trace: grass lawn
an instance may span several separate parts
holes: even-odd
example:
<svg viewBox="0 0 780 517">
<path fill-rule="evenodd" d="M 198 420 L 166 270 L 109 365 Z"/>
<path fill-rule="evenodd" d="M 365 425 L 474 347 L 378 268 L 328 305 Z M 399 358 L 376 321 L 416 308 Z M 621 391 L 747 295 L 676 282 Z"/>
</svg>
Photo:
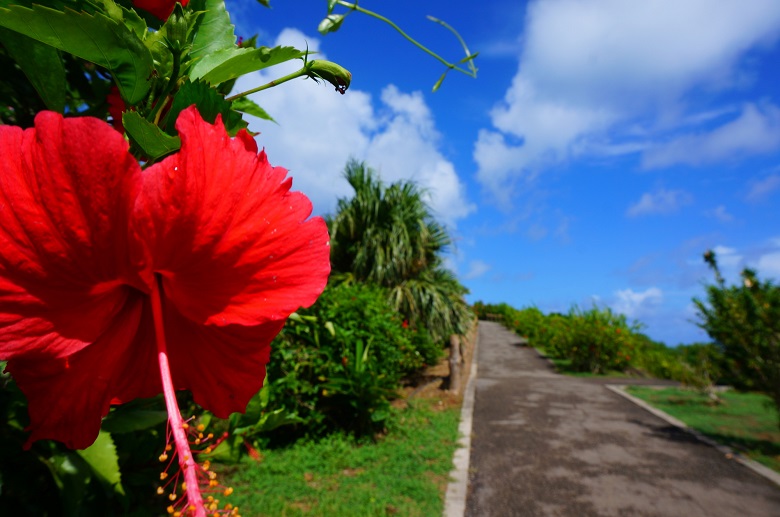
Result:
<svg viewBox="0 0 780 517">
<path fill-rule="evenodd" d="M 712 405 L 706 396 L 694 391 L 677 388 L 658 389 L 639 387 L 630 387 L 627 392 L 649 403 L 655 407 L 682 421 L 692 428 L 720 443 L 727 445 L 748 457 L 780 473 L 780 431 L 777 412 L 773 405 L 767 405 L 772 401 L 768 396 L 752 393 L 740 393 L 731 391 L 720 394 L 723 401 L 720 405 Z"/>
<path fill-rule="evenodd" d="M 299 443 L 287 449 L 264 451 L 261 462 L 247 459 L 238 466 L 219 466 L 221 481 L 235 490 L 229 501 L 240 508 L 242 515 L 249 516 L 382 516 L 386 515 L 419 516 L 441 515 L 443 511 L 443 495 L 447 485 L 458 434 L 459 409 L 450 405 L 440 405 L 436 399 L 419 399 L 412 407 L 396 410 L 386 435 L 375 442 L 356 443 L 353 439 L 340 435 L 328 437 L 317 443 Z"/>
</svg>

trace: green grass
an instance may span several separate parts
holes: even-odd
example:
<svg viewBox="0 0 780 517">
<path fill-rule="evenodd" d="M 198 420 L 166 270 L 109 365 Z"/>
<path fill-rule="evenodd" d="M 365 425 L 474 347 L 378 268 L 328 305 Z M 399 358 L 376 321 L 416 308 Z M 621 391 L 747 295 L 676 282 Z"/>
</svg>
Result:
<svg viewBox="0 0 780 517">
<path fill-rule="evenodd" d="M 420 400 L 412 408 L 396 411 L 386 436 L 373 443 L 357 443 L 354 439 L 340 435 L 331 436 L 316 443 L 304 441 L 286 449 L 265 451 L 260 462 L 249 459 L 234 467 L 220 466 L 222 483 L 235 489 L 228 501 L 241 508 L 241 515 L 254 517 L 269 516 L 382 516 L 387 515 L 422 516 L 441 515 L 443 511 L 443 498 L 456 445 L 459 409 L 434 410 L 432 401 Z"/>
<path fill-rule="evenodd" d="M 748 457 L 780 473 L 780 429 L 778 425 L 778 415 L 768 396 L 754 393 L 725 392 L 720 395 L 723 402 L 718 405 L 712 405 L 707 396 L 694 391 L 677 388 L 658 389 L 639 387 L 629 387 L 628 392 L 687 424 L 687 425 L 718 442 L 729 446 Z"/>
</svg>

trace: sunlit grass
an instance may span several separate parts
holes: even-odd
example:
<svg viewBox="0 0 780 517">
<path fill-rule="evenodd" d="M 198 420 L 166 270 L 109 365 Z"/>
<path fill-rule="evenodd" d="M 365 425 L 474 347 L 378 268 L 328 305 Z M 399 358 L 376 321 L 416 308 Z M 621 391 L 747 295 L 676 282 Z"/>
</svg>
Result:
<svg viewBox="0 0 780 517">
<path fill-rule="evenodd" d="M 705 395 L 694 391 L 676 388 L 657 389 L 641 387 L 629 387 L 628 392 L 687 424 L 687 425 L 718 442 L 729 446 L 748 457 L 780 473 L 780 429 L 778 425 L 778 415 L 769 397 L 760 394 L 729 391 L 719 395 L 723 403 L 715 404 Z"/>
<path fill-rule="evenodd" d="M 224 473 L 224 483 L 235 488 L 229 502 L 240 507 L 244 516 L 379 516 L 388 515 L 421 516 L 442 515 L 443 499 L 456 445 L 459 414 L 458 408 L 437 409 L 435 401 L 421 400 L 413 407 L 394 413 L 387 435 L 374 442 L 359 442 L 343 435 L 334 435 L 317 442 L 301 442 L 287 449 L 264 451 L 261 462 L 248 459 Z"/>
</svg>

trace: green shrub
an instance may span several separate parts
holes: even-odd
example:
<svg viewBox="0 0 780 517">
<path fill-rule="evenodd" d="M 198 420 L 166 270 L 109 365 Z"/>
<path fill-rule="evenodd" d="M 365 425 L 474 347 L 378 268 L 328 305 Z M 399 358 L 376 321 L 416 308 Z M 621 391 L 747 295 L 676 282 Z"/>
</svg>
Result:
<svg viewBox="0 0 780 517">
<path fill-rule="evenodd" d="M 473 312 L 475 313 L 478 319 L 494 319 L 497 317 L 502 324 L 509 329 L 514 331 L 519 335 L 533 340 L 542 331 L 546 321 L 546 317 L 537 307 L 531 307 L 520 310 L 518 310 L 505 303 L 497 304 L 488 304 L 478 301 L 472 307 Z"/>
<path fill-rule="evenodd" d="M 482 320 L 486 319 L 487 310 L 486 309 L 486 305 L 481 301 L 476 301 L 471 307 L 472 310 L 477 318 L 477 319 Z"/>
<path fill-rule="evenodd" d="M 700 325 L 712 338 L 723 353 L 730 378 L 737 388 L 760 391 L 770 396 L 780 411 L 780 287 L 770 280 L 762 281 L 758 279 L 756 271 L 745 269 L 741 273 L 742 285 L 727 286 L 718 268 L 715 254 L 709 250 L 703 257 L 715 273 L 716 284 L 707 286 L 707 301 L 694 299 L 700 320 Z"/>
<path fill-rule="evenodd" d="M 379 289 L 356 283 L 329 286 L 312 307 L 301 311 L 289 321 L 273 344 L 268 371 L 271 407 L 282 408 L 300 420 L 268 435 L 271 440 L 288 440 L 303 436 L 318 436 L 334 430 L 343 430 L 357 434 L 370 433 L 382 429 L 389 402 L 403 375 L 419 368 L 426 360 L 415 347 L 415 332 L 405 327 L 398 314 L 389 307 L 384 293 Z"/>
<path fill-rule="evenodd" d="M 569 326 L 564 336 L 569 342 L 569 355 L 572 367 L 575 371 L 598 373 L 605 373 L 609 371 L 625 371 L 636 351 L 634 332 L 638 330 L 638 324 L 629 325 L 624 315 L 615 313 L 608 309 L 593 308 L 588 311 L 582 312 L 575 306 L 570 312 L 568 320 Z"/>
<path fill-rule="evenodd" d="M 444 354 L 444 350 L 440 343 L 436 342 L 428 331 L 424 328 L 419 327 L 417 328 L 409 328 L 409 337 L 411 345 L 410 353 L 405 354 L 404 359 L 404 366 L 403 370 L 405 374 L 411 374 L 418 370 L 428 366 L 437 364 Z"/>
<path fill-rule="evenodd" d="M 479 319 L 498 319 L 509 329 L 529 339 L 530 345 L 542 350 L 548 357 L 560 360 L 569 369 L 582 372 L 601 373 L 632 370 L 636 373 L 657 378 L 677 380 L 687 385 L 706 391 L 716 383 L 732 383 L 720 349 L 712 344 L 698 344 L 671 348 L 662 343 L 654 341 L 638 330 L 642 327 L 637 323 L 629 323 L 625 317 L 608 309 L 593 308 L 583 312 L 575 306 L 566 314 L 557 313 L 545 314 L 533 306 L 518 310 L 505 303 L 491 304 L 477 302 L 471 307 Z"/>
<path fill-rule="evenodd" d="M 536 338 L 531 340 L 531 345 L 542 349 L 546 355 L 553 358 L 562 359 L 569 358 L 571 353 L 571 345 L 569 329 L 571 325 L 569 316 L 556 313 L 547 316 L 543 326 L 539 330 Z"/>
<path fill-rule="evenodd" d="M 520 310 L 516 310 L 512 309 L 512 312 L 507 315 L 510 319 L 509 323 L 514 331 L 520 335 L 526 337 L 530 340 L 536 339 L 545 324 L 546 318 L 544 314 L 536 307 L 532 307 L 534 306 Z"/>
<path fill-rule="evenodd" d="M 697 343 L 678 347 L 680 362 L 684 367 L 680 375 L 674 378 L 679 381 L 702 392 L 712 393 L 714 385 L 728 382 L 724 377 L 724 368 L 725 364 L 723 355 L 718 347 L 712 343 Z"/>
<path fill-rule="evenodd" d="M 635 360 L 632 360 L 632 366 L 647 375 L 655 378 L 681 380 L 687 368 L 683 358 L 678 348 L 669 348 L 665 344 L 654 341 L 647 336 L 641 333 L 636 333 L 634 337 L 635 341 Z"/>
</svg>

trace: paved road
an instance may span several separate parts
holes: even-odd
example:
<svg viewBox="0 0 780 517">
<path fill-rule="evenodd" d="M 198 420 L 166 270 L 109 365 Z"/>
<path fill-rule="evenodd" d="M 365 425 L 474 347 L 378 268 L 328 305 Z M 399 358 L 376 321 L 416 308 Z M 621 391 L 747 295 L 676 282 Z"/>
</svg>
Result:
<svg viewBox="0 0 780 517">
<path fill-rule="evenodd" d="M 780 487 L 608 390 L 600 382 L 557 375 L 532 349 L 519 346 L 517 337 L 495 322 L 480 322 L 478 369 L 472 441 L 470 484 L 466 515 L 478 517 L 547 516 L 573 516 L 780 517 Z"/>
</svg>

